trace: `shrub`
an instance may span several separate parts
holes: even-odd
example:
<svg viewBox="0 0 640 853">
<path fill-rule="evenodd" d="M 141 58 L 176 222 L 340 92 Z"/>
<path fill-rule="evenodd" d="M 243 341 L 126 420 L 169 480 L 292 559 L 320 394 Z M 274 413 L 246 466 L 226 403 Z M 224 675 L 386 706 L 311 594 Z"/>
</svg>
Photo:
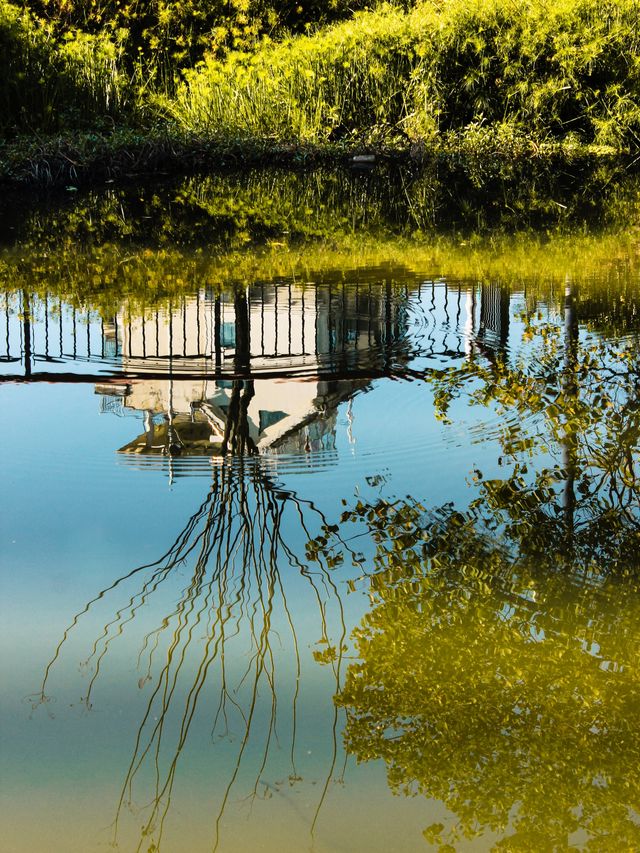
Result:
<svg viewBox="0 0 640 853">
<path fill-rule="evenodd" d="M 579 137 L 584 142 L 618 147 L 640 147 L 640 32 L 636 0 L 427 0 L 408 12 L 388 5 L 310 35 L 290 38 L 278 45 L 266 44 L 253 53 L 233 53 L 223 61 L 210 54 L 199 68 L 189 72 L 175 102 L 164 101 L 164 108 L 183 128 L 220 136 L 258 136 L 276 139 L 321 141 L 349 137 L 388 138 L 399 135 L 419 139 L 480 124 L 506 124 L 539 138 Z"/>
<path fill-rule="evenodd" d="M 52 131 L 69 124 L 86 126 L 117 115 L 124 107 L 124 79 L 119 69 L 119 51 L 115 44 L 103 36 L 91 36 L 76 30 L 68 30 L 62 38 L 56 38 L 50 28 L 37 21 L 27 11 L 0 0 L 0 72 L 3 82 L 0 92 L 0 133 L 6 136 L 19 131 Z"/>
</svg>

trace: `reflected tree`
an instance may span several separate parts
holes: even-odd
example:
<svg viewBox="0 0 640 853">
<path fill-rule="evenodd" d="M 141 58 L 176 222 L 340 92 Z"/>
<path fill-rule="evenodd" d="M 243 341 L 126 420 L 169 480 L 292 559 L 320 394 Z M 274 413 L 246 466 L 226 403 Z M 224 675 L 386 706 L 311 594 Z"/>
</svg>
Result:
<svg viewBox="0 0 640 853">
<path fill-rule="evenodd" d="M 258 452 L 256 445 L 249 433 L 248 408 L 254 393 L 254 380 L 235 379 L 233 383 L 222 445 L 222 454 L 231 453 L 235 455 L 254 455 Z M 234 304 L 236 336 L 235 365 L 236 372 L 241 373 L 249 368 L 250 354 L 249 309 L 246 291 L 235 292 Z"/>
<path fill-rule="evenodd" d="M 250 800 L 268 792 L 262 777 L 273 750 L 289 749 L 289 786 L 302 781 L 297 768 L 296 730 L 302 661 L 297 637 L 296 616 L 286 600 L 291 570 L 304 579 L 317 605 L 321 651 L 314 654 L 330 665 L 338 690 L 346 635 L 342 606 L 331 569 L 341 560 L 329 556 L 311 568 L 295 544 L 308 541 L 319 527 L 327 537 L 331 529 L 319 508 L 277 485 L 259 459 L 229 458 L 214 464 L 210 492 L 161 559 L 132 570 L 96 595 L 70 623 L 48 667 L 35 704 L 48 702 L 54 670 L 72 633 L 91 608 L 112 598 L 132 583 L 137 590 L 119 605 L 94 642 L 83 667 L 89 678 L 83 701 L 87 709 L 92 709 L 95 689 L 109 651 L 146 607 L 160 613 L 156 627 L 146 633 L 138 654 L 138 687 L 149 690 L 149 698 L 137 732 L 116 811 L 113 841 L 117 841 L 126 809 L 143 820 L 137 850 L 160 850 L 170 809 L 178 765 L 198 709 L 211 717 L 211 741 L 235 744 L 235 754 L 214 824 L 213 849 L 217 849 L 223 815 L 231 791 L 250 752 L 248 767 L 260 756 L 252 785 L 245 794 Z M 332 743 L 311 832 L 334 774 L 338 754 L 337 737 L 339 710 L 336 706 L 330 727 Z M 278 652 L 286 641 L 296 672 L 292 694 L 285 675 L 278 675 Z M 284 715 L 289 736 L 288 749 L 276 735 L 278 719 Z M 238 676 L 237 659 L 247 661 Z M 211 707 L 211 689 L 218 696 Z M 189 581 L 180 589 L 185 573 Z M 281 632 L 288 629 L 288 642 Z"/>
<path fill-rule="evenodd" d="M 463 367 L 432 374 L 439 416 L 446 421 L 451 400 L 461 398 L 499 411 L 502 478 L 485 478 L 477 468 L 472 475 L 473 498 L 463 511 L 450 504 L 433 510 L 411 499 L 358 504 L 343 514 L 343 524 L 358 523 L 374 545 L 362 579 L 373 606 L 354 633 L 357 652 L 335 701 L 347 711 L 345 746 L 359 761 L 384 760 L 391 790 L 407 795 L 419 794 L 442 800 L 454 815 L 450 823 L 427 826 L 424 839 L 443 848 L 490 832 L 497 836 L 495 850 L 636 849 L 640 844 L 640 785 L 637 778 L 640 744 L 635 718 L 640 701 L 639 617 L 640 613 L 640 481 L 636 475 L 640 427 L 639 342 L 635 335 L 613 341 L 578 328 L 574 288 L 567 282 L 563 314 L 557 323 L 524 317 L 522 355 L 476 353 Z M 318 551 L 328 555 L 342 547 L 329 539 Z"/>
<path fill-rule="evenodd" d="M 161 850 L 179 763 L 201 704 L 200 715 L 210 715 L 211 740 L 236 746 L 214 824 L 213 850 L 218 848 L 222 820 L 231 792 L 248 757 L 260 756 L 247 798 L 251 800 L 266 792 L 263 774 L 273 751 L 283 748 L 276 733 L 284 696 L 291 698 L 285 714 L 289 728 L 289 785 L 302 781 L 297 766 L 296 732 L 302 665 L 294 615 L 286 598 L 293 574 L 303 579 L 317 607 L 321 650 L 313 654 L 331 667 L 336 690 L 340 685 L 346 633 L 342 604 L 331 572 L 343 558 L 316 554 L 313 569 L 303 547 L 320 529 L 323 539 L 340 533 L 314 504 L 279 486 L 248 434 L 247 406 L 253 392 L 252 381 L 238 380 L 233 385 L 222 458 L 212 459 L 212 482 L 207 496 L 162 557 L 129 572 L 98 593 L 72 620 L 46 669 L 36 704 L 48 702 L 54 670 L 72 633 L 88 612 L 133 586 L 95 641 L 83 666 L 89 677 L 83 704 L 91 710 L 95 688 L 108 653 L 150 604 L 159 616 L 156 626 L 145 634 L 138 656 L 139 688 L 146 687 L 149 697 L 134 740 L 133 752 L 116 809 L 113 843 L 117 843 L 127 809 L 142 821 L 137 850 Z M 236 295 L 236 371 L 248 366 L 248 314 L 245 294 Z M 337 732 L 340 710 L 335 706 L 330 728 L 332 743 L 312 825 L 311 835 L 335 770 L 338 755 Z M 293 691 L 278 671 L 278 652 L 285 640 L 281 632 L 287 630 L 295 674 Z M 211 688 L 217 697 L 209 712 Z M 239 737 L 232 736 L 233 727 L 241 729 Z M 245 661 L 238 675 L 238 660 Z"/>
<path fill-rule="evenodd" d="M 640 586 L 637 578 L 621 580 L 608 574 L 606 564 L 573 573 L 558 570 L 555 552 L 527 554 L 490 532 L 476 511 L 461 513 L 449 506 L 430 513 L 418 503 L 363 505 L 348 515 L 353 519 L 365 520 L 377 542 L 373 573 L 367 582 L 373 607 L 354 634 L 359 658 L 350 665 L 336 704 L 347 709 L 346 748 L 361 761 L 383 759 L 392 791 L 408 795 L 421 794 L 442 800 L 455 816 L 450 826 L 434 825 L 425 829 L 425 839 L 442 846 L 491 831 L 499 836 L 495 850 L 562 850 L 586 846 L 594 850 L 635 849 L 640 843 L 638 766 L 640 745 L 635 718 L 640 696 L 640 661 L 638 657 Z"/>
<path fill-rule="evenodd" d="M 567 281 L 562 318 L 541 320 L 541 312 L 523 316 L 523 347 L 513 359 L 505 351 L 492 358 L 471 357 L 461 368 L 439 371 L 426 378 L 434 387 L 437 415 L 446 422 L 452 399 L 466 399 L 470 405 L 492 408 L 500 415 L 501 464 L 508 472 L 504 478 L 486 480 L 482 500 L 500 518 L 491 520 L 495 528 L 505 524 L 510 538 L 529 554 L 538 546 L 545 554 L 550 547 L 558 560 L 570 566 L 592 559 L 594 553 L 609 554 L 608 570 L 626 567 L 639 543 L 640 502 L 636 472 L 640 429 L 640 342 L 637 333 L 613 340 L 592 330 L 579 331 L 576 289 Z M 476 469 L 474 479 L 480 482 L 483 473 Z"/>
</svg>

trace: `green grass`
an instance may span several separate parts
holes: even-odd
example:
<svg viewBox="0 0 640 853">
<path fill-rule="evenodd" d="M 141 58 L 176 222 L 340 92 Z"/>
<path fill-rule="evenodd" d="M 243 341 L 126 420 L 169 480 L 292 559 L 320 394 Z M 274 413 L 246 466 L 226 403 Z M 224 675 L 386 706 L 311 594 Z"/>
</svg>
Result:
<svg viewBox="0 0 640 853">
<path fill-rule="evenodd" d="M 150 4 L 101 5 L 99 14 L 78 0 L 55 8 L 46 0 L 29 0 L 24 8 L 0 0 L 0 179 L 56 183 L 170 167 L 215 166 L 217 160 L 277 161 L 334 158 L 362 150 L 384 151 L 416 160 L 436 154 L 510 161 L 583 152 L 640 153 L 640 35 L 638 0 L 423 0 L 403 5 L 379 5 L 333 24 L 324 23 L 334 14 L 340 19 L 349 13 L 344 2 L 332 12 L 324 1 L 305 11 L 307 23 L 320 22 L 306 34 L 283 35 L 284 4 L 274 19 L 268 4 L 233 3 L 233 22 L 220 13 L 219 23 L 226 34 L 224 51 L 211 33 L 217 17 L 200 18 L 194 0 L 192 30 L 167 0 L 166 27 L 178 27 L 162 48 L 161 27 Z M 278 38 L 268 37 L 268 21 L 278 22 Z M 191 67 L 207 42 L 212 48 L 202 61 Z"/>
<path fill-rule="evenodd" d="M 571 138 L 583 143 L 628 150 L 640 148 L 640 32 L 637 0 L 426 0 L 407 13 L 391 5 L 357 15 L 350 21 L 247 53 L 232 53 L 223 62 L 210 56 L 202 66 L 190 72 L 176 99 L 163 101 L 164 114 L 192 132 L 229 137 L 316 141 L 357 138 L 370 142 L 386 140 L 426 141 L 491 128 L 506 140 L 524 136 L 537 140 Z"/>
</svg>

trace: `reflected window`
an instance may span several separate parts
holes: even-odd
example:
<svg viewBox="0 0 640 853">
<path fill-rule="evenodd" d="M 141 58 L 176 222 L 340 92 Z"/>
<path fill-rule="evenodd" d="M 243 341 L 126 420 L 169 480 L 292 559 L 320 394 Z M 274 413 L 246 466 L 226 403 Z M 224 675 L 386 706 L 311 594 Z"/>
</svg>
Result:
<svg viewBox="0 0 640 853">
<path fill-rule="evenodd" d="M 272 426 L 288 416 L 287 413 L 280 411 L 270 411 L 260 410 L 259 415 L 259 431 L 262 432 L 271 426 Z"/>
<path fill-rule="evenodd" d="M 222 347 L 235 347 L 236 343 L 235 324 L 234 322 L 224 322 L 221 326 L 221 334 L 220 339 Z"/>
</svg>

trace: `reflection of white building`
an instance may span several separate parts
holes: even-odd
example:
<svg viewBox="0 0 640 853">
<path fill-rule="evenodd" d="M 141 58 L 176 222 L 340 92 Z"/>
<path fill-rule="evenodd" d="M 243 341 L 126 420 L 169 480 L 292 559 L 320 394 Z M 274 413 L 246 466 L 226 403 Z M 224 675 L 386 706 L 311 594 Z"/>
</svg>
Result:
<svg viewBox="0 0 640 853">
<path fill-rule="evenodd" d="M 244 315 L 237 317 L 234 296 L 215 298 L 205 292 L 162 310 L 136 317 L 123 310 L 107 330 L 128 381 L 118 391 L 124 409 L 145 412 L 145 432 L 121 449 L 128 453 L 212 454 L 220 451 L 227 425 L 234 384 L 251 382 L 245 413 L 249 437 L 259 452 L 299 452 L 333 444 L 335 437 L 335 407 L 367 381 L 349 378 L 349 371 L 384 358 L 385 343 L 398 339 L 402 321 L 402 310 L 388 287 L 321 286 L 308 289 L 292 285 L 259 285 L 248 290 Z M 97 385 L 96 392 L 113 396 L 113 385 Z M 244 338 L 245 351 L 241 357 L 239 336 Z M 329 381 L 319 378 L 318 374 L 340 377 Z"/>
<path fill-rule="evenodd" d="M 280 285 L 254 285 L 247 292 L 251 373 L 293 370 L 314 373 L 326 368 L 332 370 L 341 364 L 354 365 L 367 359 L 384 344 L 398 339 L 404 315 L 400 303 L 389 288 L 383 285 L 355 286 L 319 285 L 309 288 L 289 283 Z M 133 316 L 126 310 L 120 312 L 111 330 L 124 366 L 144 372 L 154 369 L 154 361 L 159 360 L 158 369 L 169 369 L 168 360 L 180 361 L 182 371 L 193 361 L 193 369 L 230 371 L 235 360 L 237 327 L 233 295 L 224 294 L 218 298 L 201 291 L 196 298 L 184 298 L 177 305 L 140 316 Z"/>
<path fill-rule="evenodd" d="M 123 452 L 152 453 L 166 452 L 170 446 L 177 453 L 213 454 L 219 451 L 223 441 L 233 382 L 229 380 L 204 379 L 197 381 L 179 378 L 171 380 L 160 379 L 135 380 L 127 387 L 123 402 L 125 408 L 145 412 L 145 432 L 123 448 Z M 249 434 L 259 451 L 296 452 L 315 449 L 320 445 L 328 449 L 333 445 L 335 424 L 335 406 L 357 387 L 358 383 L 334 383 L 266 378 L 255 380 L 251 399 L 246 413 Z M 99 393 L 113 394 L 111 386 L 96 386 Z M 341 386 L 339 391 L 330 389 L 333 384 Z"/>
<path fill-rule="evenodd" d="M 509 341 L 510 291 L 496 283 L 468 286 L 436 280 L 413 283 L 413 289 L 395 282 L 388 269 L 377 268 L 350 274 L 327 273 L 325 279 L 306 288 L 292 281 L 256 284 L 239 293 L 218 295 L 205 290 L 160 309 L 138 312 L 126 306 L 108 322 L 95 312 L 62 303 L 61 299 L 24 293 L 5 298 L 3 323 L 6 332 L 0 343 L 0 373 L 25 376 L 29 381 L 47 381 L 72 369 L 74 377 L 86 377 L 102 396 L 102 408 L 145 413 L 145 432 L 123 449 L 133 453 L 218 453 L 229 429 L 242 430 L 240 446 L 246 439 L 252 451 L 272 452 L 303 451 L 334 440 L 335 407 L 374 376 L 396 375 L 419 354 L 419 370 L 427 370 L 479 352 L 492 359 Z M 242 407 L 234 404 L 241 394 Z"/>
<path fill-rule="evenodd" d="M 381 267 L 355 273 L 352 280 L 343 282 L 339 274 L 306 288 L 292 282 L 256 284 L 247 290 L 249 350 L 242 376 L 281 377 L 288 371 L 297 378 L 322 376 L 341 377 L 388 375 L 417 353 L 437 363 L 482 352 L 490 354 L 506 346 L 509 334 L 510 292 L 498 283 L 472 285 L 434 280 L 412 282 L 412 288 L 399 284 L 388 269 Z M 47 381 L 67 372 L 94 382 L 122 380 L 123 386 L 158 376 L 223 377 L 236 376 L 236 323 L 234 297 L 201 291 L 196 297 L 180 299 L 168 308 L 139 313 L 125 308 L 107 322 L 98 312 L 63 302 L 57 297 L 20 293 L 6 296 L 0 304 L 0 376 Z M 174 382 L 173 393 L 177 400 L 181 394 Z M 191 399 L 193 394 L 183 386 L 184 397 Z"/>
</svg>

